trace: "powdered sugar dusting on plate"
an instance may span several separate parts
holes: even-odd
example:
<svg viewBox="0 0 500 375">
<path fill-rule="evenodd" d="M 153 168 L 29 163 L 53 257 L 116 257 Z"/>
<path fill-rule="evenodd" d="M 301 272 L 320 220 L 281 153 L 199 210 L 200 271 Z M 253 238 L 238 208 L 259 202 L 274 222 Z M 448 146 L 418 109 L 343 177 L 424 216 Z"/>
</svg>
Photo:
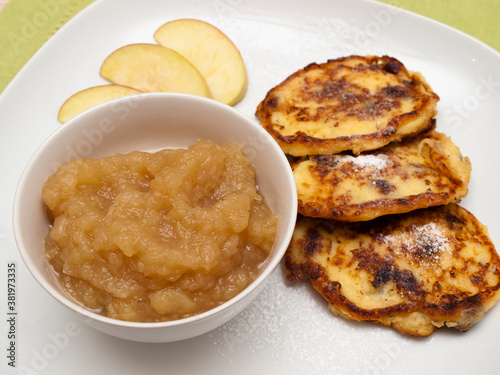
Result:
<svg viewBox="0 0 500 375">
<path fill-rule="evenodd" d="M 285 369 L 292 361 L 295 372 L 300 374 L 351 373 L 363 373 L 373 366 L 372 362 L 379 354 L 379 348 L 364 344 L 374 340 L 395 340 L 396 334 L 389 330 L 370 324 L 351 322 L 334 315 L 328 310 L 328 304 L 307 280 L 290 283 L 284 280 L 283 271 L 278 269 L 271 276 L 266 286 L 253 303 L 232 320 L 210 334 L 212 345 L 220 355 L 229 359 L 236 358 L 241 362 L 240 355 L 244 355 L 244 361 L 252 364 L 253 370 L 257 367 L 267 373 L 280 374 L 291 373 Z M 402 353 L 401 341 L 397 341 L 398 353 Z M 347 334 L 353 340 L 344 340 Z"/>
</svg>

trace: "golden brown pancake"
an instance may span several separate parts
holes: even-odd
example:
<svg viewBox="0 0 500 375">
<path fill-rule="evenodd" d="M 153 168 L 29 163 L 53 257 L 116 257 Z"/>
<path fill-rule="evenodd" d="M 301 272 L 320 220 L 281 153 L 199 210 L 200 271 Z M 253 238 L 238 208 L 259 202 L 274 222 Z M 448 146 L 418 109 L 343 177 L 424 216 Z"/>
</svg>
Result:
<svg viewBox="0 0 500 375">
<path fill-rule="evenodd" d="M 436 114 L 436 104 L 439 98 L 432 90 L 420 73 L 409 72 L 401 62 L 391 57 L 363 56 L 348 56 L 319 64 L 313 63 L 296 72 L 268 92 L 265 98 L 258 106 L 256 114 L 262 125 L 276 140 L 285 153 L 296 156 L 313 155 L 326 155 L 349 150 L 356 154 L 366 150 L 376 149 L 407 136 L 429 129 L 432 125 L 431 120 Z"/>
<path fill-rule="evenodd" d="M 285 269 L 288 280 L 293 281 L 308 276 L 316 290 L 322 294 L 333 313 L 352 320 L 373 322 L 392 327 L 403 333 L 419 336 L 428 336 L 438 327 L 451 327 L 465 332 L 485 314 L 498 300 L 500 283 L 500 259 L 488 235 L 487 230 L 471 213 L 454 204 L 414 211 L 406 214 L 385 216 L 369 222 L 346 223 L 330 220 L 299 217 L 292 240 L 285 256 Z"/>
<path fill-rule="evenodd" d="M 400 143 L 392 143 L 379 150 L 363 153 L 357 156 L 346 154 L 312 156 L 292 159 L 291 163 L 298 193 L 298 212 L 306 216 L 333 219 L 344 221 L 363 221 L 372 219 L 383 215 L 408 212 L 412 210 L 451 203 L 457 203 L 467 194 L 471 171 L 471 165 L 467 157 L 463 157 L 459 149 L 448 136 L 435 130 L 406 139 Z"/>
</svg>

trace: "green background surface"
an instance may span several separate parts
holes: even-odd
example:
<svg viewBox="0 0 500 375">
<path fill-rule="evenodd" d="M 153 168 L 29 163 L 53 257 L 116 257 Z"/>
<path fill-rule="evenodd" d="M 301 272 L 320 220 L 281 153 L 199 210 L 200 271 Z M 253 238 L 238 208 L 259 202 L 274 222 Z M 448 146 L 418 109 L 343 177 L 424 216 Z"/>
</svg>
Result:
<svg viewBox="0 0 500 375">
<path fill-rule="evenodd" d="M 4 89 L 21 68 L 46 41 L 63 25 L 94 0 L 11 0 L 0 13 L 0 93 Z M 382 2 L 393 5 L 442 22 L 473 36 L 500 51 L 500 0 L 382 0 Z"/>
</svg>

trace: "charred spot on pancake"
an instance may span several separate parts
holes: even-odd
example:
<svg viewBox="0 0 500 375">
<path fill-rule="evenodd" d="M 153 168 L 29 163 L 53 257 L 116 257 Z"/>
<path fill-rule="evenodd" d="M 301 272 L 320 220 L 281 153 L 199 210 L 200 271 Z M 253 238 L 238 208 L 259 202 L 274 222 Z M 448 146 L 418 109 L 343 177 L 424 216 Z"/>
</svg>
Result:
<svg viewBox="0 0 500 375">
<path fill-rule="evenodd" d="M 397 74 L 401 71 L 402 67 L 401 63 L 395 60 L 390 60 L 384 65 L 383 69 L 387 72 L 393 74 Z"/>
<path fill-rule="evenodd" d="M 402 98 L 411 94 L 411 90 L 407 87 L 403 86 L 398 86 L 390 85 L 381 89 L 381 91 L 380 95 L 384 97 L 387 96 L 393 98 Z"/>
<path fill-rule="evenodd" d="M 353 251 L 353 259 L 358 261 L 356 268 L 358 270 L 365 270 L 373 276 L 373 280 L 371 283 L 376 289 L 390 281 L 393 281 L 401 292 L 416 294 L 422 293 L 419 284 L 413 274 L 408 270 L 402 270 L 389 259 L 384 259 L 376 252 L 371 249 L 362 248 Z"/>
<path fill-rule="evenodd" d="M 446 221 L 451 229 L 453 229 L 461 226 L 464 225 L 464 220 L 450 213 L 451 214 L 446 215 Z"/>
<path fill-rule="evenodd" d="M 304 246 L 305 252 L 309 255 L 310 255 L 318 251 L 321 247 L 320 241 L 322 237 L 316 229 L 313 228 L 308 230 L 307 231 L 305 238 Z"/>
<path fill-rule="evenodd" d="M 483 281 L 483 275 L 477 275 L 475 274 L 470 277 L 471 281 L 475 284 L 481 284 Z"/>
<path fill-rule="evenodd" d="M 373 181 L 378 190 L 383 194 L 386 195 L 396 190 L 396 187 L 391 184 L 386 180 L 382 179 L 377 179 Z"/>
<path fill-rule="evenodd" d="M 318 166 L 325 168 L 334 168 L 338 166 L 339 162 L 339 160 L 332 155 L 320 155 L 316 156 L 312 156 L 311 158 L 315 161 L 316 161 Z"/>
<path fill-rule="evenodd" d="M 404 270 L 402 271 L 397 267 L 393 268 L 384 268 L 380 269 L 375 278 L 372 284 L 376 288 L 383 284 L 386 284 L 389 280 L 394 281 L 400 292 L 405 293 L 416 295 L 422 293 L 420 286 L 413 274 L 408 270 Z"/>
<path fill-rule="evenodd" d="M 278 98 L 274 97 L 272 99 L 271 97 L 267 104 L 271 109 L 276 109 L 278 106 Z"/>
</svg>

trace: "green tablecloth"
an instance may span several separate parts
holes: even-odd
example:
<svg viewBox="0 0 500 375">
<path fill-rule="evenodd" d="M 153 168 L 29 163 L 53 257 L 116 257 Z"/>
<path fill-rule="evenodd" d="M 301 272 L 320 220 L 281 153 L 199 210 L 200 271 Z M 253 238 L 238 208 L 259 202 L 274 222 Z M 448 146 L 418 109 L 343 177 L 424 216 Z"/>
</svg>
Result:
<svg viewBox="0 0 500 375">
<path fill-rule="evenodd" d="M 385 3 L 393 5 L 425 16 L 436 20 L 453 27 L 479 39 L 499 51 L 500 51 L 500 0 L 379 0 Z"/>
<path fill-rule="evenodd" d="M 94 0 L 11 0 L 0 14 L 0 93 L 19 70 L 44 43 L 49 39 L 51 35 L 74 15 Z M 500 51 L 500 0 L 380 0 L 386 3 L 400 7 L 442 22 L 467 33 L 481 40 Z"/>
</svg>

